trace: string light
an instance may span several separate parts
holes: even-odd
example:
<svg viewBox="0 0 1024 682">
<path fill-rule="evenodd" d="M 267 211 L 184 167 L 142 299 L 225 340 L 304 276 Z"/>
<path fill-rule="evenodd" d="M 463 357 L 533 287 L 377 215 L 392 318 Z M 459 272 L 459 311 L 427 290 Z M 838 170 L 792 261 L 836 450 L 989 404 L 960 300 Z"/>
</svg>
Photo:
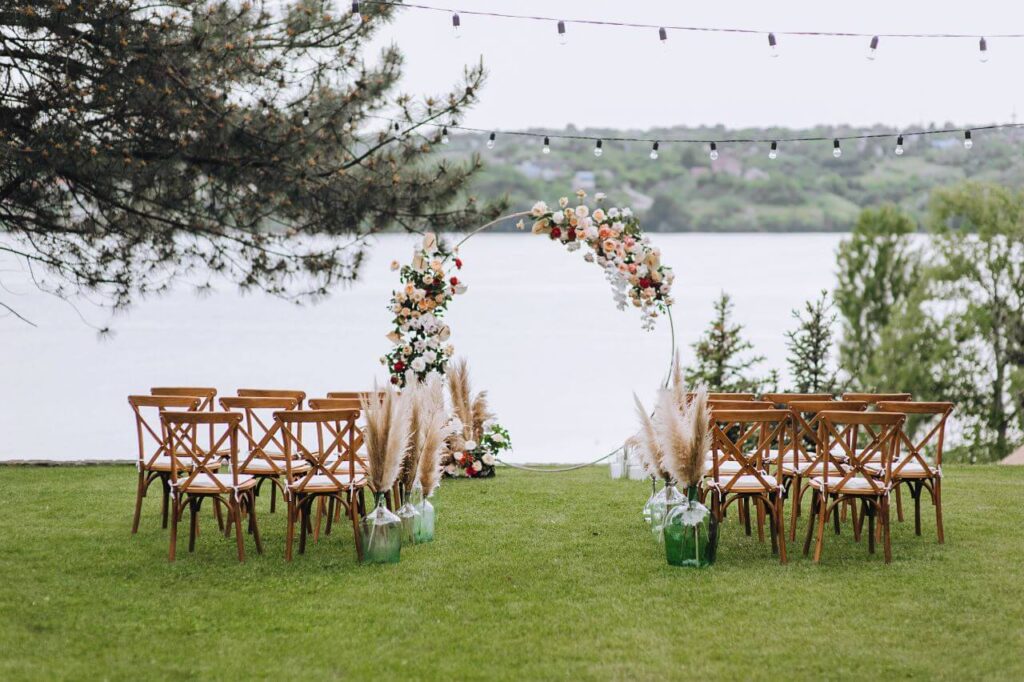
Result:
<svg viewBox="0 0 1024 682">
<path fill-rule="evenodd" d="M 488 149 L 494 149 L 496 142 L 496 132 L 491 132 L 488 139 L 486 145 Z"/>
<path fill-rule="evenodd" d="M 778 146 L 776 141 L 772 141 L 770 147 L 768 156 L 770 160 L 776 160 L 778 153 Z"/>
<path fill-rule="evenodd" d="M 719 154 L 717 150 L 717 146 L 716 142 L 710 142 L 710 149 L 709 156 L 712 161 L 719 159 Z"/>
<path fill-rule="evenodd" d="M 659 31 L 659 38 L 662 44 L 664 44 L 667 40 L 667 32 L 665 28 L 660 26 Z"/>
<path fill-rule="evenodd" d="M 302 125 L 307 127 L 310 123 L 309 111 L 305 110 L 303 113 L 303 117 L 301 121 Z"/>
<path fill-rule="evenodd" d="M 447 145 L 450 141 L 447 127 L 443 127 L 442 130 L 441 140 L 440 138 L 441 143 Z"/>
<path fill-rule="evenodd" d="M 548 136 L 545 136 L 543 141 L 542 152 L 544 154 L 550 154 L 550 140 Z"/>
<path fill-rule="evenodd" d="M 649 156 L 651 160 L 657 160 L 659 156 L 659 141 L 654 141 Z"/>
<path fill-rule="evenodd" d="M 833 151 L 832 153 L 835 159 L 841 158 L 842 152 L 840 144 L 840 140 L 837 138 L 833 140 Z"/>
<path fill-rule="evenodd" d="M 877 36 L 873 36 L 869 44 L 869 48 L 867 54 L 867 59 L 874 61 L 877 55 L 877 50 L 879 42 L 879 37 Z"/>
<path fill-rule="evenodd" d="M 601 157 L 603 153 L 603 144 L 602 140 L 598 139 L 595 144 L 593 152 L 595 157 Z"/>
<path fill-rule="evenodd" d="M 989 56 L 987 46 L 987 40 L 983 37 L 979 41 L 979 58 L 980 62 L 985 63 L 989 60 Z"/>
<path fill-rule="evenodd" d="M 963 145 L 965 149 L 969 150 L 973 147 L 972 132 L 971 130 L 964 130 L 964 136 Z"/>
<path fill-rule="evenodd" d="M 453 35 L 457 40 L 461 35 L 459 29 L 461 25 L 460 17 L 458 13 L 453 13 L 451 19 L 453 30 Z"/>
<path fill-rule="evenodd" d="M 557 22 L 557 27 L 559 39 L 559 43 L 562 45 L 566 45 L 567 42 L 566 29 L 565 23 L 562 19 Z"/>
<path fill-rule="evenodd" d="M 895 155 L 900 156 L 904 154 L 903 139 L 904 139 L 902 135 L 899 135 L 897 138 L 896 146 L 894 150 Z"/>
<path fill-rule="evenodd" d="M 358 0 L 353 0 L 351 7 L 351 15 L 352 23 L 356 26 L 360 26 L 363 22 L 362 15 L 360 9 L 360 4 Z"/>
<path fill-rule="evenodd" d="M 774 58 L 779 56 L 777 45 L 777 41 L 774 33 L 768 33 L 768 41 L 770 49 L 770 56 Z"/>
</svg>

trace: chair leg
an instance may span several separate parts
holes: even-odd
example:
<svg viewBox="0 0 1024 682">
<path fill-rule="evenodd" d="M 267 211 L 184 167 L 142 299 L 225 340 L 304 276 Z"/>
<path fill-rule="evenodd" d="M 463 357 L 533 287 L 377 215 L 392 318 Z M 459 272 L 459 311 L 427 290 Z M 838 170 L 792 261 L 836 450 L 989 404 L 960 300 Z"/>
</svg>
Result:
<svg viewBox="0 0 1024 682">
<path fill-rule="evenodd" d="M 834 531 L 835 535 L 840 535 L 841 531 L 840 514 L 840 509 L 843 505 L 838 503 L 833 507 L 833 519 Z M 838 501 L 838 495 L 834 499 Z"/>
<path fill-rule="evenodd" d="M 221 532 L 226 532 L 225 526 L 220 507 L 220 505 L 215 503 L 213 506 L 213 512 L 218 524 L 218 527 Z"/>
<path fill-rule="evenodd" d="M 812 488 L 811 492 L 812 496 L 809 504 L 808 523 L 803 550 L 803 553 L 806 557 L 809 553 L 811 542 L 816 521 L 818 492 Z"/>
<path fill-rule="evenodd" d="M 254 491 L 250 491 L 249 503 L 250 505 L 249 513 L 250 523 L 250 531 L 253 536 L 256 548 L 258 554 L 262 555 L 263 551 L 262 542 L 258 526 L 256 515 L 256 496 Z"/>
<path fill-rule="evenodd" d="M 778 552 L 777 521 L 777 506 L 775 503 L 775 498 L 770 494 L 768 503 L 759 503 L 759 510 L 764 516 L 768 517 L 769 525 L 769 532 L 772 554 L 776 556 Z"/>
<path fill-rule="evenodd" d="M 325 531 L 325 535 L 328 536 L 331 534 L 333 524 L 336 514 L 337 509 L 340 509 L 340 505 L 334 496 L 332 496 L 328 499 L 326 519 L 327 518 Z"/>
<path fill-rule="evenodd" d="M 190 496 L 188 499 L 190 522 L 189 545 L 188 551 L 191 553 L 194 552 L 196 535 L 197 529 L 198 505 L 195 499 Z"/>
<path fill-rule="evenodd" d="M 271 485 L 271 490 L 270 513 L 272 514 L 276 512 L 276 499 L 277 485 Z"/>
<path fill-rule="evenodd" d="M 745 533 L 748 537 L 752 535 L 749 501 L 749 497 L 744 496 L 741 501 L 742 507 L 742 514 L 744 525 Z"/>
<path fill-rule="evenodd" d="M 933 479 L 932 497 L 936 512 L 936 521 L 938 544 L 944 544 L 944 533 L 942 515 L 941 492 L 941 479 L 937 477 Z"/>
<path fill-rule="evenodd" d="M 825 530 L 826 520 L 828 516 L 828 504 L 829 496 L 823 492 L 819 497 L 818 525 L 818 529 L 813 560 L 816 563 L 820 562 L 823 545 L 823 541 Z"/>
<path fill-rule="evenodd" d="M 791 518 L 790 539 L 795 542 L 796 539 L 797 521 L 800 514 L 801 482 L 800 476 L 792 478 L 790 498 L 791 502 Z"/>
<path fill-rule="evenodd" d="M 890 516 L 889 503 L 887 498 L 883 497 L 882 502 L 881 525 L 883 529 L 882 538 L 885 564 L 891 563 L 892 559 L 890 528 Z"/>
<path fill-rule="evenodd" d="M 865 504 L 869 506 L 867 507 L 868 523 L 868 548 L 869 554 L 875 554 L 876 532 L 876 520 L 877 502 L 873 500 L 870 501 L 865 499 Z"/>
<path fill-rule="evenodd" d="M 765 513 L 766 515 L 764 503 L 760 498 L 755 498 L 755 504 L 757 508 L 757 514 L 758 532 L 759 542 L 763 543 L 765 539 L 764 531 Z"/>
<path fill-rule="evenodd" d="M 897 515 L 898 521 L 902 523 L 904 520 L 904 514 L 903 510 L 901 490 L 902 486 L 900 484 L 898 480 L 895 486 Z"/>
<path fill-rule="evenodd" d="M 169 494 L 170 490 L 169 485 L 166 478 L 161 474 L 160 478 L 162 486 L 162 505 L 161 509 L 162 519 L 162 528 L 167 529 L 168 525 Z"/>
<path fill-rule="evenodd" d="M 244 532 L 242 528 L 241 511 L 241 505 L 230 493 L 228 503 L 229 513 L 233 519 L 235 530 L 237 551 L 239 562 L 244 562 L 245 558 L 244 543 Z"/>
<path fill-rule="evenodd" d="M 285 555 L 286 561 L 292 561 L 295 519 L 296 513 L 294 496 L 286 499 L 288 521 L 286 537 L 286 548 Z"/>
<path fill-rule="evenodd" d="M 317 500 L 316 520 L 314 526 L 313 540 L 315 544 L 319 540 L 322 520 L 325 512 L 325 502 L 324 497 L 320 496 Z"/>
<path fill-rule="evenodd" d="M 348 516 L 350 516 L 353 528 L 353 535 L 356 547 L 357 559 L 361 564 L 364 557 L 361 539 L 360 519 L 361 517 L 355 506 L 353 506 L 355 500 L 350 497 L 350 508 Z M 362 490 L 360 489 L 358 498 L 362 501 Z"/>
<path fill-rule="evenodd" d="M 312 498 L 303 500 L 299 507 L 300 512 L 301 527 L 299 545 L 299 553 L 304 555 L 306 544 L 306 540 L 310 530 L 310 524 L 309 520 Z"/>
<path fill-rule="evenodd" d="M 916 481 L 913 483 L 912 494 L 915 510 L 915 534 L 920 537 L 921 534 L 921 494 L 923 485 L 921 481 Z"/>
<path fill-rule="evenodd" d="M 772 514 L 772 519 L 775 530 L 774 534 L 777 538 L 780 563 L 785 564 L 788 562 L 785 533 L 784 508 L 784 501 L 779 494 L 774 501 L 774 510 Z"/>
<path fill-rule="evenodd" d="M 173 502 L 174 509 L 172 510 L 171 517 L 171 525 L 169 551 L 169 561 L 174 563 L 176 554 L 177 530 L 178 523 L 177 502 Z"/>
<path fill-rule="evenodd" d="M 140 469 L 138 478 L 136 498 L 133 518 L 131 530 L 131 534 L 137 534 L 141 516 L 142 501 L 145 494 L 145 490 L 146 486 L 145 482 L 146 476 L 145 472 Z"/>
</svg>

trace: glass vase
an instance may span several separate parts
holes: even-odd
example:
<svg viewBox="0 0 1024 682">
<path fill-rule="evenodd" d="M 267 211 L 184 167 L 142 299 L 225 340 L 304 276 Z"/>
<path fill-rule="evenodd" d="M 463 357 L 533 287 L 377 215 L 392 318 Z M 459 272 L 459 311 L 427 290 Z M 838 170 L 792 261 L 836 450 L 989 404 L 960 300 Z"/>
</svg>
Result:
<svg viewBox="0 0 1024 682">
<path fill-rule="evenodd" d="M 399 563 L 403 528 L 402 520 L 386 507 L 383 493 L 375 493 L 375 507 L 360 523 L 360 527 L 363 552 L 363 563 Z"/>
<path fill-rule="evenodd" d="M 661 494 L 663 499 L 663 493 L 659 493 L 657 490 L 656 478 L 651 477 L 652 487 L 652 494 L 647 500 L 643 508 L 642 513 L 644 521 L 649 525 L 652 523 L 652 517 L 653 509 L 659 498 L 659 494 Z"/>
<path fill-rule="evenodd" d="M 716 560 L 718 536 L 717 521 L 708 508 L 698 501 L 698 486 L 689 486 L 684 501 L 669 512 L 666 517 L 663 532 L 667 563 L 676 566 L 701 567 L 712 565 Z"/>
<path fill-rule="evenodd" d="M 419 480 L 415 480 L 410 489 L 406 493 L 405 503 L 411 504 L 418 509 L 423 499 L 423 489 Z"/>
<path fill-rule="evenodd" d="M 652 507 L 652 518 L 651 529 L 655 538 L 659 543 L 663 542 L 663 530 L 665 521 L 669 513 L 686 500 L 685 496 L 683 496 L 671 482 L 667 482 L 661 492 L 661 497 L 657 499 Z"/>
<path fill-rule="evenodd" d="M 402 544 L 410 544 L 414 543 L 415 539 L 416 530 L 420 523 L 420 512 L 417 506 L 408 501 L 403 506 L 398 509 L 396 513 L 401 522 L 401 538 Z"/>
<path fill-rule="evenodd" d="M 435 509 L 428 499 L 423 497 L 419 506 L 419 522 L 414 535 L 414 542 L 419 543 L 431 542 L 434 538 L 435 518 Z"/>
</svg>

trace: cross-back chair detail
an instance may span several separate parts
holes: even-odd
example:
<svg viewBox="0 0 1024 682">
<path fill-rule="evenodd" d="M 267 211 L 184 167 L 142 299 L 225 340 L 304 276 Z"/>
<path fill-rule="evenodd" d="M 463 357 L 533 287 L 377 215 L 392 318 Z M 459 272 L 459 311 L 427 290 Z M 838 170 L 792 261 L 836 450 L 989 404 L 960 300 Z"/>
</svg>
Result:
<svg viewBox="0 0 1024 682">
<path fill-rule="evenodd" d="M 757 507 L 759 536 L 763 541 L 763 523 L 766 512 L 770 517 L 770 528 L 773 553 L 778 552 L 781 562 L 785 563 L 786 557 L 784 530 L 782 523 L 782 502 L 783 492 L 777 477 L 768 473 L 768 453 L 779 448 L 791 435 L 792 428 L 788 412 L 772 409 L 712 409 L 712 451 L 711 474 L 705 483 L 712 497 L 712 512 L 721 520 L 727 507 L 734 502 L 743 503 L 741 514 L 745 521 L 747 534 L 750 534 L 750 503 L 752 499 Z M 728 462 L 734 462 L 738 465 L 726 471 L 724 466 Z"/>
<path fill-rule="evenodd" d="M 142 502 L 151 484 L 158 479 L 161 483 L 162 493 L 162 527 L 166 529 L 168 520 L 169 486 L 168 482 L 173 461 L 168 453 L 166 431 L 159 415 L 166 410 L 198 410 L 201 403 L 200 398 L 188 396 L 168 396 L 134 395 L 127 398 L 135 419 L 137 442 L 137 456 L 136 463 L 138 477 L 135 506 L 132 524 L 132 534 L 137 533 L 140 521 Z"/>
<path fill-rule="evenodd" d="M 875 405 L 880 402 L 907 401 L 912 400 L 912 394 L 908 393 L 895 393 L 846 392 L 842 394 L 841 401 L 846 401 L 865 402 L 871 405 Z"/>
<path fill-rule="evenodd" d="M 935 507 L 937 536 L 939 544 L 944 543 L 944 532 L 942 520 L 941 490 L 942 472 L 941 468 L 946 424 L 954 406 L 949 402 L 883 402 L 877 404 L 878 411 L 884 413 L 892 412 L 907 414 L 908 420 L 912 416 L 931 417 L 936 418 L 934 424 L 926 425 L 925 436 L 918 438 L 912 437 L 907 433 L 906 424 L 900 430 L 896 456 L 891 471 L 891 478 L 898 492 L 902 484 L 906 484 L 915 503 L 915 533 L 921 536 L 921 516 L 920 503 L 922 490 L 927 490 Z M 930 448 L 934 449 L 933 462 L 927 461 L 926 452 Z M 876 475 L 882 474 L 876 469 Z"/>
<path fill-rule="evenodd" d="M 811 539 L 816 523 L 818 529 L 814 555 L 814 562 L 820 561 L 823 543 L 825 520 L 839 505 L 849 502 L 861 504 L 861 513 L 869 518 L 869 552 L 874 553 L 875 535 L 874 521 L 878 516 L 886 563 L 891 562 L 891 545 L 889 527 L 889 493 L 891 486 L 892 460 L 905 417 L 902 413 L 891 413 L 833 410 L 819 412 L 818 441 L 829 445 L 822 448 L 825 457 L 833 464 L 842 466 L 838 474 L 830 467 L 823 467 L 820 475 L 811 479 L 813 497 L 804 553 L 808 553 Z M 860 440 L 843 435 L 851 427 L 867 427 L 870 438 Z M 831 445 L 838 445 L 841 451 L 842 460 L 832 452 Z M 876 463 L 881 464 L 882 476 L 875 475 Z M 855 537 L 859 537 L 859 527 L 855 523 Z"/>
<path fill-rule="evenodd" d="M 224 505 L 235 528 L 237 553 L 240 563 L 245 559 L 242 519 L 247 513 L 249 520 L 249 531 L 253 534 L 258 554 L 263 552 L 256 518 L 255 503 L 255 488 L 257 481 L 254 477 L 240 472 L 238 464 L 238 440 L 243 414 L 235 412 L 197 412 L 163 413 L 162 419 L 168 438 L 168 447 L 173 463 L 170 478 L 172 506 L 172 519 L 169 560 L 175 561 L 178 521 L 187 506 L 190 513 L 190 529 L 189 552 L 194 551 L 195 539 L 198 533 L 198 514 L 204 500 L 210 499 L 214 505 Z M 225 451 L 232 467 L 229 473 L 219 473 L 218 468 Z M 209 442 L 201 441 L 196 435 L 202 426 L 208 426 L 212 433 Z"/>
</svg>

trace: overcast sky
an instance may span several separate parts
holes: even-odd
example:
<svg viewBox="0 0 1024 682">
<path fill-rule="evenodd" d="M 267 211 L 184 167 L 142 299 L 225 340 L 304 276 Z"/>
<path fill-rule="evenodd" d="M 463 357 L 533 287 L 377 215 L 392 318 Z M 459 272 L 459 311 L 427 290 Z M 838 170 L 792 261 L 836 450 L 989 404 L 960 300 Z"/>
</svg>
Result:
<svg viewBox="0 0 1024 682">
<path fill-rule="evenodd" d="M 1005 122 L 1024 112 L 1024 39 L 989 38 L 989 63 L 978 61 L 978 39 L 882 39 L 875 61 L 866 60 L 868 39 L 856 38 L 779 36 L 779 58 L 771 59 L 765 36 L 670 31 L 666 45 L 659 42 L 656 30 L 587 26 L 570 23 L 573 18 L 786 31 L 933 32 L 985 34 L 1024 33 L 1024 3 L 1017 0 L 894 0 L 825 1 L 821 0 L 719 0 L 699 3 L 646 0 L 421 0 L 434 6 L 565 17 L 569 43 L 560 46 L 555 24 L 462 15 L 461 39 L 454 39 L 449 14 L 405 8 L 375 42 L 396 41 L 407 57 L 403 88 L 410 93 L 444 92 L 465 65 L 482 57 L 490 75 L 479 102 L 464 121 L 467 126 L 502 129 L 566 125 L 635 128 L 669 125 L 783 126 L 801 127 L 819 124 L 887 125 L 901 127 L 950 121 L 958 125 Z"/>
</svg>

